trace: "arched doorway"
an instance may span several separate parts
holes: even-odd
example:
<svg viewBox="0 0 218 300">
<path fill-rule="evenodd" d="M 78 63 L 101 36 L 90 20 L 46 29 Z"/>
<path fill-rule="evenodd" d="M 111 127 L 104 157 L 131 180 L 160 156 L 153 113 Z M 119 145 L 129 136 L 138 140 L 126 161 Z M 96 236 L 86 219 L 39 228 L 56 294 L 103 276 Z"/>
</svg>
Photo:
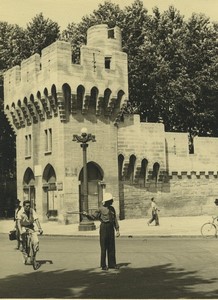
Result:
<svg viewBox="0 0 218 300">
<path fill-rule="evenodd" d="M 87 162 L 87 169 L 88 189 L 88 209 L 89 213 L 91 213 L 95 211 L 99 206 L 102 200 L 103 196 L 103 186 L 102 181 L 104 176 L 103 171 L 99 165 L 97 163 L 93 162 L 89 162 L 88 164 Z M 84 211 L 83 182 L 83 168 L 82 168 L 79 175 L 79 179 L 80 183 L 79 188 L 79 203 L 80 211 Z"/>
<path fill-rule="evenodd" d="M 45 168 L 43 174 L 43 188 L 44 192 L 43 203 L 43 214 L 44 216 L 44 212 L 48 218 L 53 217 L 57 217 L 58 213 L 58 202 L 57 195 L 56 178 L 56 174 L 54 169 L 49 163 Z"/>
<path fill-rule="evenodd" d="M 36 209 L 35 194 L 35 177 L 33 172 L 31 168 L 27 168 L 24 174 L 23 181 L 23 200 L 30 200 L 32 209 L 33 208 Z"/>
</svg>

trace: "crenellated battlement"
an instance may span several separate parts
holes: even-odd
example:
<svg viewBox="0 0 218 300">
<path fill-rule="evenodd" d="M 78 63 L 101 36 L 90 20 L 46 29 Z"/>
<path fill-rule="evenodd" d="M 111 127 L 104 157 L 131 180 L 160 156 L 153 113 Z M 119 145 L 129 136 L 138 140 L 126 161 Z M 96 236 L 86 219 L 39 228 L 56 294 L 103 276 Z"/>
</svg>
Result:
<svg viewBox="0 0 218 300">
<path fill-rule="evenodd" d="M 183 179 L 181 180 L 188 179 L 211 179 L 218 178 L 218 171 L 192 171 L 188 170 L 190 171 L 181 171 L 179 172 L 173 171 L 169 174 L 169 179 L 176 180 Z"/>
<path fill-rule="evenodd" d="M 182 179 L 217 178 L 218 168 L 218 155 L 217 151 L 218 145 L 218 139 L 209 137 L 194 137 L 194 154 L 189 154 L 189 146 L 188 133 L 170 132 L 165 132 L 163 123 L 150 123 L 140 122 L 140 119 L 138 115 L 133 115 L 125 118 L 123 123 L 120 125 L 118 133 L 118 155 L 121 155 L 123 160 L 122 175 L 123 179 L 128 178 L 128 170 L 135 169 L 134 178 L 133 182 L 137 182 L 137 177 L 146 173 L 146 177 L 150 180 L 155 172 L 155 165 L 158 167 L 156 179 L 160 181 L 159 175 L 164 172 L 168 179 Z M 143 161 L 147 163 L 143 166 Z"/>
<path fill-rule="evenodd" d="M 81 46 L 81 59 L 80 64 L 72 64 L 72 51 L 70 43 L 62 41 L 58 41 L 43 49 L 41 55 L 35 54 L 26 60 L 22 61 L 21 66 L 17 66 L 5 72 L 4 79 L 4 93 L 5 97 L 4 101 L 5 109 L 8 119 L 12 126 L 16 130 L 23 127 L 23 124 L 30 125 L 50 118 L 59 116 L 61 122 L 65 122 L 69 120 L 69 115 L 79 113 L 85 114 L 90 113 L 89 108 L 97 116 L 104 115 L 110 116 L 118 111 L 128 99 L 128 84 L 127 57 L 126 53 L 122 52 L 121 43 L 121 33 L 119 28 L 110 29 L 105 25 L 97 25 L 90 28 L 88 31 L 87 45 Z"/>
</svg>

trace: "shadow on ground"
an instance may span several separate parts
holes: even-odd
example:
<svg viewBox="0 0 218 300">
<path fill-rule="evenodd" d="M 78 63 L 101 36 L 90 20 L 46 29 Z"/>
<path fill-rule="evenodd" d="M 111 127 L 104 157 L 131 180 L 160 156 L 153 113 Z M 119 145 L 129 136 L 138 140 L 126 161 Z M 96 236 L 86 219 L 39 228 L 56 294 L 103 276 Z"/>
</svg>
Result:
<svg viewBox="0 0 218 300">
<path fill-rule="evenodd" d="M 130 268 L 130 263 L 122 263 L 119 270 L 102 271 L 99 269 L 73 270 L 59 270 L 46 272 L 41 268 L 37 271 L 31 271 L 27 274 L 9 276 L 0 280 L 1 291 L 0 298 L 72 298 L 105 299 L 157 299 L 194 298 L 203 299 L 214 298 L 218 298 L 218 289 L 214 289 L 218 282 L 218 278 L 212 278 L 207 280 L 203 279 L 195 272 L 188 272 L 183 269 L 176 269 L 170 264 L 163 265 L 144 268 Z"/>
</svg>

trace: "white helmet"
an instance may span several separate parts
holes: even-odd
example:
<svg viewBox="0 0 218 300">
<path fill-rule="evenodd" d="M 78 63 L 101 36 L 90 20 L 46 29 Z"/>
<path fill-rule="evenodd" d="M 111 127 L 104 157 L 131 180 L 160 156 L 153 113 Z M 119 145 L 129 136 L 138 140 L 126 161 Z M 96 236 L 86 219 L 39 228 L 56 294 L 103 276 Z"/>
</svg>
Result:
<svg viewBox="0 0 218 300">
<path fill-rule="evenodd" d="M 113 197 L 111 193 L 105 193 L 103 194 L 103 198 L 102 202 L 103 204 L 108 201 L 113 200 Z"/>
</svg>

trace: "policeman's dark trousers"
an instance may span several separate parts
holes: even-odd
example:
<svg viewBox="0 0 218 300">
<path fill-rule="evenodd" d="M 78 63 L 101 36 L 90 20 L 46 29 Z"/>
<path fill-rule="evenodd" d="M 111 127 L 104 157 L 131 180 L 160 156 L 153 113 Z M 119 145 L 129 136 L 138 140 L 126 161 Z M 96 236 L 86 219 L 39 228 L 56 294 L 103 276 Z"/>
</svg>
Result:
<svg viewBox="0 0 218 300">
<path fill-rule="evenodd" d="M 115 267 L 116 266 L 115 249 L 115 235 L 114 228 L 113 224 L 109 223 L 101 223 L 100 228 L 100 237 L 101 257 L 101 267 L 106 267 L 106 255 L 107 253 L 108 263 L 108 267 L 111 268 Z"/>
</svg>

